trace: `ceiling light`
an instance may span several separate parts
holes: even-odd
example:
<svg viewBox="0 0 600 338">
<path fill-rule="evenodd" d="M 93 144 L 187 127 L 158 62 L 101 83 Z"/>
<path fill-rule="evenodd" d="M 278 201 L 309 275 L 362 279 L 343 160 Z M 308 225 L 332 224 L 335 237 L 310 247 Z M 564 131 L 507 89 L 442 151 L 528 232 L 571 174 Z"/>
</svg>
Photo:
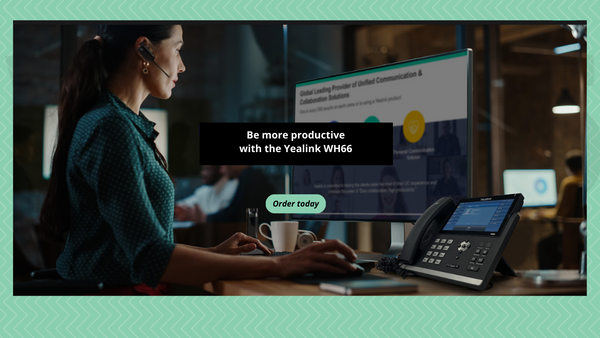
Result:
<svg viewBox="0 0 600 338">
<path fill-rule="evenodd" d="M 561 46 L 554 48 L 554 53 L 558 55 L 558 54 L 562 54 L 571 52 L 576 51 L 581 49 L 581 47 L 580 43 L 574 43 L 576 44 L 572 44 Z"/>
<path fill-rule="evenodd" d="M 552 109 L 554 114 L 571 114 L 580 112 L 580 108 L 575 101 L 570 95 L 568 89 L 564 88 L 561 95 Z"/>
</svg>

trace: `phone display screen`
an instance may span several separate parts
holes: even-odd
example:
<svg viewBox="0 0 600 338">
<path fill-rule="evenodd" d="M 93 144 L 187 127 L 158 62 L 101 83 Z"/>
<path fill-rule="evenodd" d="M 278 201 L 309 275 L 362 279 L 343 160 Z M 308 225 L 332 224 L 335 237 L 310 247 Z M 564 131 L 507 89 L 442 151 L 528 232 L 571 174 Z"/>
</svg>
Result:
<svg viewBox="0 0 600 338">
<path fill-rule="evenodd" d="M 461 200 L 451 216 L 441 231 L 456 232 L 460 232 L 479 233 L 494 236 L 501 232 L 502 226 L 511 213 L 515 198 L 505 198 L 503 199 L 497 199 Z"/>
</svg>

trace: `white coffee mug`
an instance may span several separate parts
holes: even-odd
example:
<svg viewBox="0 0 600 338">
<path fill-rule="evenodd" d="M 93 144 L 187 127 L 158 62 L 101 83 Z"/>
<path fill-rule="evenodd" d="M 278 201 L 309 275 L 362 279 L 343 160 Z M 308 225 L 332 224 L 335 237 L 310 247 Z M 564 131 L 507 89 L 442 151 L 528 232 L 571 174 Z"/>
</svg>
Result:
<svg viewBox="0 0 600 338">
<path fill-rule="evenodd" d="M 270 226 L 268 223 L 262 223 L 259 227 L 259 231 L 262 235 L 268 239 L 272 240 L 275 251 L 282 251 L 293 252 L 295 248 L 297 242 L 298 228 L 298 221 L 273 221 Z M 272 237 L 265 235 L 262 230 L 263 225 L 269 226 L 271 233 Z"/>
</svg>

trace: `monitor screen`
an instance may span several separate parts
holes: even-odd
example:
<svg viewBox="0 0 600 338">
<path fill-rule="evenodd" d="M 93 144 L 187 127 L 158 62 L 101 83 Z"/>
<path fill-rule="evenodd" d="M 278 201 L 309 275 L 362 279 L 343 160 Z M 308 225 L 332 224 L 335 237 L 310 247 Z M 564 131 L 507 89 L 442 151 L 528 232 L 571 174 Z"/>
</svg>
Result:
<svg viewBox="0 0 600 338">
<path fill-rule="evenodd" d="M 389 122 L 393 123 L 393 162 L 391 166 L 356 165 L 326 166 L 296 164 L 293 169 L 292 193 L 307 194 L 320 194 L 326 198 L 326 209 L 319 215 L 293 215 L 298 219 L 314 217 L 327 220 L 415 221 L 428 207 L 441 197 L 450 196 L 457 200 L 470 196 L 470 136 L 472 55 L 470 49 L 453 52 L 296 83 L 295 96 L 295 122 L 322 122 L 326 123 L 345 122 L 364 122 L 368 123 Z"/>
<path fill-rule="evenodd" d="M 504 190 L 504 194 L 521 193 L 524 197 L 524 207 L 530 207 L 553 206 L 557 205 L 557 188 L 555 171 L 552 169 L 513 169 L 509 170 L 505 170 L 503 174 Z"/>
</svg>

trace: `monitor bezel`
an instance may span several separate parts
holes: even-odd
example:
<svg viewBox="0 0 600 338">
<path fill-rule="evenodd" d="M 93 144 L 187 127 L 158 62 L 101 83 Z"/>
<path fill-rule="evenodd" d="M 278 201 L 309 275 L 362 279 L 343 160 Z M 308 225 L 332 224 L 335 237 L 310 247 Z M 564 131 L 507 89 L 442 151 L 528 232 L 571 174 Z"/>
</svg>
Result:
<svg viewBox="0 0 600 338">
<path fill-rule="evenodd" d="M 347 76 L 356 73 L 363 72 L 401 64 L 416 62 L 429 59 L 443 57 L 448 55 L 466 53 L 467 59 L 467 127 L 467 188 L 466 192 L 468 198 L 472 197 L 472 155 L 473 119 L 472 115 L 473 87 L 473 50 L 469 48 L 449 52 L 422 57 L 356 70 L 341 73 L 333 75 L 295 82 L 295 90 L 299 84 L 315 81 L 343 76 Z M 332 221 L 355 222 L 384 222 L 415 223 L 420 216 L 410 216 L 378 220 L 371 218 L 367 218 L 353 217 L 349 218 L 335 219 L 324 217 L 318 217 L 322 214 L 291 214 L 290 219 L 298 221 Z M 288 182 L 290 194 L 294 194 L 293 189 L 293 182 L 295 167 L 299 165 L 292 165 L 291 176 Z M 294 102 L 294 110 L 291 122 L 296 123 L 295 100 Z M 304 215 L 304 217 L 297 217 L 300 215 Z"/>
</svg>

